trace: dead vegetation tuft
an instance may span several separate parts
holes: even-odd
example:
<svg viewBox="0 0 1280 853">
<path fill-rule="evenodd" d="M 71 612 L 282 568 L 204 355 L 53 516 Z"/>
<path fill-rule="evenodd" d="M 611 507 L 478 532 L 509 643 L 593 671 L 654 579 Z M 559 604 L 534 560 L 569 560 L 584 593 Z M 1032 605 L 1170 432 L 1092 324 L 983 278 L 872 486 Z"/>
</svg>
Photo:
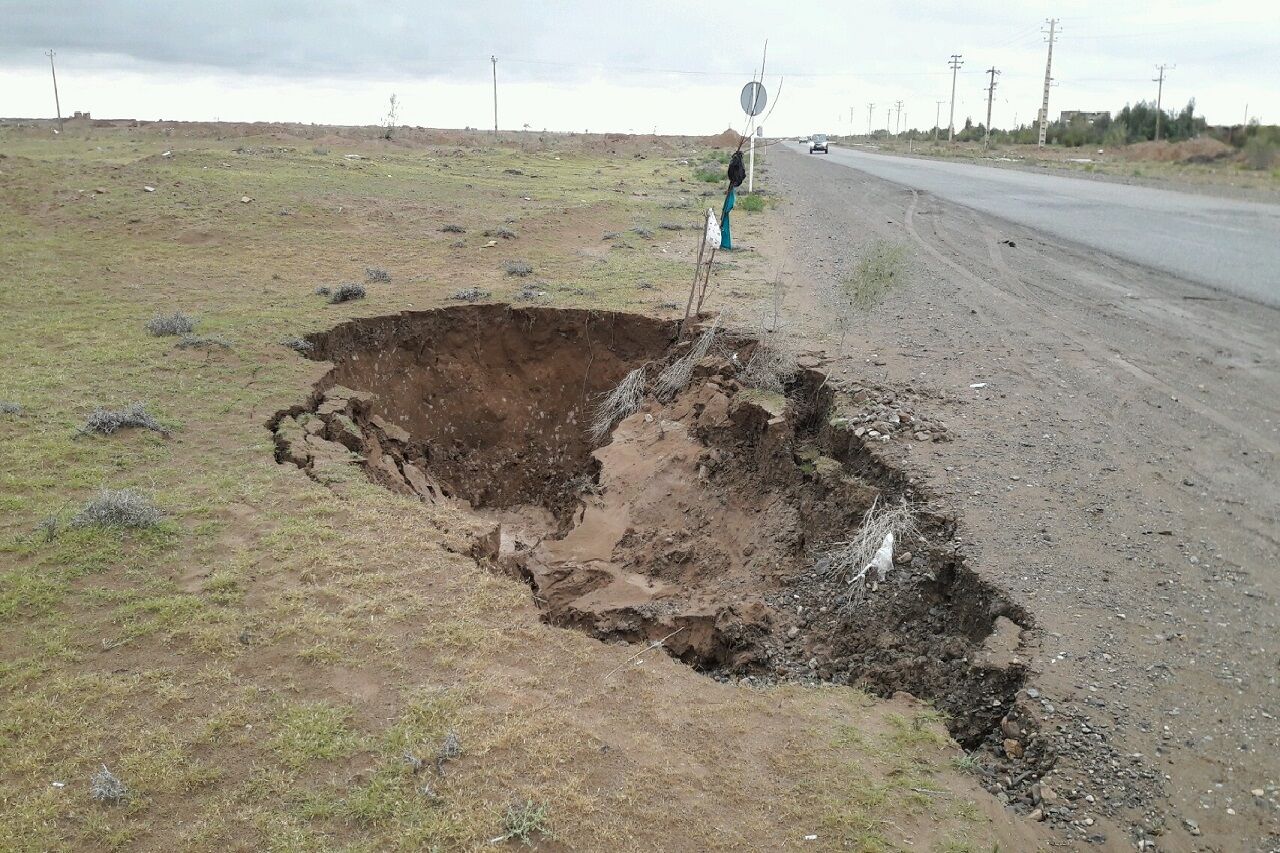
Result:
<svg viewBox="0 0 1280 853">
<path fill-rule="evenodd" d="M 206 335 L 184 334 L 175 346 L 182 349 L 232 349 L 232 342 L 220 335 Z"/>
<path fill-rule="evenodd" d="M 329 297 L 329 304 L 337 304 L 353 300 L 362 299 L 366 297 L 366 290 L 363 285 L 352 283 L 343 283 L 336 288 Z"/>
<path fill-rule="evenodd" d="M 686 388 L 691 380 L 694 368 L 710 351 L 715 341 L 720 322 L 718 315 L 712 323 L 697 340 L 686 355 L 667 366 L 659 375 L 655 385 L 655 392 L 658 399 L 667 402 L 671 400 Z"/>
<path fill-rule="evenodd" d="M 441 232 L 446 233 L 454 233 L 459 234 L 466 233 L 464 228 L 458 224 L 444 224 L 440 229 Z"/>
<path fill-rule="evenodd" d="M 595 442 L 600 443 L 607 437 L 616 423 L 638 410 L 644 395 L 646 379 L 644 366 L 630 371 L 618 385 L 605 395 L 596 406 L 589 429 L 589 434 Z"/>
<path fill-rule="evenodd" d="M 168 435 L 168 431 L 163 425 L 147 412 L 144 403 L 136 402 L 120 410 L 111 410 L 97 407 L 87 417 L 85 422 L 78 431 L 79 435 L 92 434 L 109 435 L 126 428 L 142 428 Z"/>
<path fill-rule="evenodd" d="M 517 234 L 514 230 L 504 227 L 499 227 L 495 229 L 485 231 L 483 236 L 510 240 L 516 238 Z"/>
<path fill-rule="evenodd" d="M 17 415 L 22 413 L 23 407 L 18 403 L 10 401 L 0 401 L 0 414 L 4 414 Z"/>
<path fill-rule="evenodd" d="M 306 339 L 296 336 L 290 336 L 280 341 L 282 345 L 296 352 L 305 354 L 314 350 L 314 344 Z"/>
<path fill-rule="evenodd" d="M 68 524 L 73 528 L 94 527 L 143 528 L 152 527 L 164 519 L 164 513 L 146 496 L 132 489 L 113 490 L 103 488 L 98 495 L 86 503 Z"/>
<path fill-rule="evenodd" d="M 197 320 L 178 311 L 171 315 L 157 315 L 147 322 L 145 326 L 147 332 L 153 336 L 173 336 L 190 333 L 194 330 Z"/>
<path fill-rule="evenodd" d="M 531 799 L 527 798 L 523 800 L 516 800 L 508 805 L 501 827 L 503 833 L 490 841 L 490 845 L 495 845 L 510 841 L 517 841 L 528 847 L 534 846 L 538 836 L 548 838 L 552 837 L 548 827 L 549 813 L 549 806 L 543 803 L 537 803 Z"/>
<path fill-rule="evenodd" d="M 128 799 L 129 793 L 126 785 L 104 765 L 92 776 L 90 788 L 91 797 L 97 802 L 114 805 L 122 803 Z"/>
<path fill-rule="evenodd" d="M 796 373 L 798 367 L 794 353 L 780 340 L 773 338 L 767 338 L 762 335 L 739 377 L 745 386 L 764 391 L 782 393 L 785 389 L 786 381 Z"/>
<path fill-rule="evenodd" d="M 391 275 L 387 270 L 375 267 L 366 267 L 366 281 L 369 283 L 391 283 Z"/>
<path fill-rule="evenodd" d="M 506 274 L 511 276 L 524 277 L 532 274 L 534 270 L 532 265 L 524 261 L 508 261 L 504 266 Z"/>
<path fill-rule="evenodd" d="M 488 291 L 473 287 L 458 291 L 450 297 L 451 300 L 469 302 L 475 302 L 481 300 L 488 299 L 492 294 Z"/>
</svg>

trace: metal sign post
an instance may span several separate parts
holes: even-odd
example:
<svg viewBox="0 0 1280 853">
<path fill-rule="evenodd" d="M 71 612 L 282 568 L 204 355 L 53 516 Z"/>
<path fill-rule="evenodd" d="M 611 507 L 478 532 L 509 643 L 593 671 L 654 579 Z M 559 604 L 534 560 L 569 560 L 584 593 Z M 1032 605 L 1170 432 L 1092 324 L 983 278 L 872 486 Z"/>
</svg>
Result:
<svg viewBox="0 0 1280 853">
<path fill-rule="evenodd" d="M 756 116 L 760 115 L 763 111 L 767 102 L 767 93 L 761 82 L 751 81 L 743 87 L 740 96 L 740 103 L 744 111 L 751 119 L 748 129 L 750 140 L 748 159 L 748 177 L 747 182 L 749 194 L 753 189 L 754 165 L 754 154 L 756 130 L 754 122 Z"/>
</svg>

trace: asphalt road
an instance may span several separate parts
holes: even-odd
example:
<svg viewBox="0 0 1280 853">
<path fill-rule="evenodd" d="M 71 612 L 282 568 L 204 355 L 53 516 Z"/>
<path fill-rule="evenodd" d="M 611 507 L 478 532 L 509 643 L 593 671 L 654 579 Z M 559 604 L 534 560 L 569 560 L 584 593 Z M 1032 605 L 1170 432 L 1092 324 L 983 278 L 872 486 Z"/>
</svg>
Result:
<svg viewBox="0 0 1280 853">
<path fill-rule="evenodd" d="M 1280 307 L 1280 205 L 1233 200 L 1118 183 L 970 164 L 895 156 L 834 147 L 826 158 L 832 168 L 849 167 L 1106 253 L 1268 305 Z M 792 143 L 791 147 L 807 156 L 807 147 Z"/>
</svg>

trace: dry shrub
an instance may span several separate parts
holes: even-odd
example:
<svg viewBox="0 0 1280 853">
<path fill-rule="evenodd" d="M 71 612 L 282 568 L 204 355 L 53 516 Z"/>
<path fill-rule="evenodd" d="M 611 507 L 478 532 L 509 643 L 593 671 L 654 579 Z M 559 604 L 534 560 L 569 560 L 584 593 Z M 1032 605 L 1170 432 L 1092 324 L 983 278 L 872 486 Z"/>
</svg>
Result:
<svg viewBox="0 0 1280 853">
<path fill-rule="evenodd" d="M 146 411 L 144 403 L 136 402 L 120 410 L 110 410 L 99 407 L 91 412 L 79 430 L 79 434 L 94 434 L 109 435 L 126 428 L 141 428 L 156 431 L 167 435 L 167 429 Z"/>
<path fill-rule="evenodd" d="M 622 419 L 639 410 L 645 388 L 645 371 L 643 366 L 630 371 L 617 386 L 602 397 L 595 409 L 588 433 L 597 444 L 607 438 L 614 425 Z"/>
<path fill-rule="evenodd" d="M 70 527 L 107 527 L 144 528 L 156 525 L 164 518 L 164 513 L 144 495 L 131 489 L 116 490 L 102 489 L 96 497 L 87 502 L 69 522 Z"/>
<path fill-rule="evenodd" d="M 688 386 L 695 366 L 710 352 L 719 329 L 720 319 L 718 315 L 710 326 L 703 332 L 686 355 L 666 367 L 659 375 L 655 385 L 655 392 L 658 398 L 665 402 L 670 401 Z"/>
<path fill-rule="evenodd" d="M 916 537 L 920 535 L 916 522 L 915 512 L 905 499 L 896 504 L 880 504 L 878 498 L 867 511 L 856 534 L 849 540 L 833 543 L 827 550 L 819 562 L 826 574 L 843 580 L 850 586 L 863 581 L 872 561 L 888 534 L 892 533 L 896 544 L 908 537 Z"/>
</svg>

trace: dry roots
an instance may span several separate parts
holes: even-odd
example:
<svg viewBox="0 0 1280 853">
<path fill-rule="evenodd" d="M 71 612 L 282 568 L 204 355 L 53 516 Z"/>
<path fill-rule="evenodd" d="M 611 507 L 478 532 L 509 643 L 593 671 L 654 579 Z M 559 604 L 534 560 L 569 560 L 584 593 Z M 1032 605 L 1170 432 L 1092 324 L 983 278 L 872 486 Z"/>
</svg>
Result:
<svg viewBox="0 0 1280 853">
<path fill-rule="evenodd" d="M 645 369 L 641 367 L 630 371 L 615 388 L 602 398 L 595 410 L 589 432 L 593 440 L 598 443 L 606 438 L 616 423 L 639 409 L 645 388 Z"/>
<path fill-rule="evenodd" d="M 718 315 L 710 327 L 705 330 L 687 354 L 671 364 L 660 373 L 655 385 L 655 393 L 659 400 L 666 402 L 671 400 L 689 385 L 695 365 L 710 352 L 719 328 L 720 320 Z"/>
</svg>

